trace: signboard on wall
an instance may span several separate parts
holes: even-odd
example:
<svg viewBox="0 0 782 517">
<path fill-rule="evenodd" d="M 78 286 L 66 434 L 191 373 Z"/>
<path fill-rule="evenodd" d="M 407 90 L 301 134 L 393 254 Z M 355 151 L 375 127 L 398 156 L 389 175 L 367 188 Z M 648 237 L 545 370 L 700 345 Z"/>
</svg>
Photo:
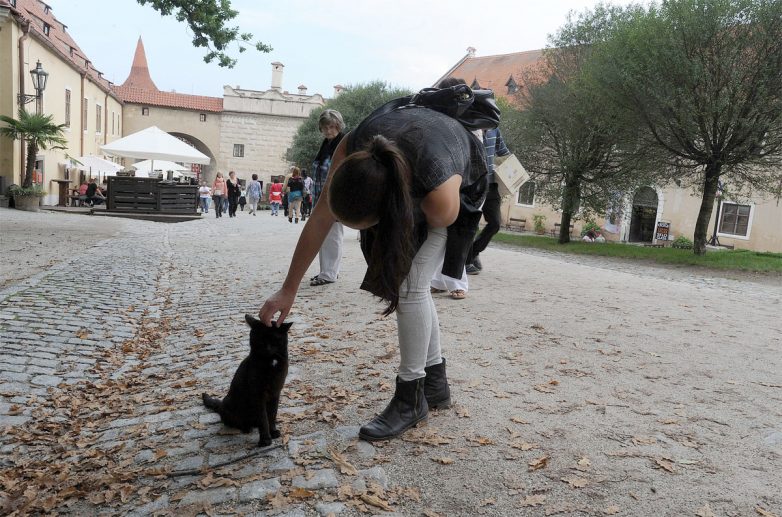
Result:
<svg viewBox="0 0 782 517">
<path fill-rule="evenodd" d="M 671 223 L 669 222 L 658 221 L 655 233 L 655 240 L 660 241 L 665 241 L 669 240 L 670 231 L 670 227 Z"/>
</svg>

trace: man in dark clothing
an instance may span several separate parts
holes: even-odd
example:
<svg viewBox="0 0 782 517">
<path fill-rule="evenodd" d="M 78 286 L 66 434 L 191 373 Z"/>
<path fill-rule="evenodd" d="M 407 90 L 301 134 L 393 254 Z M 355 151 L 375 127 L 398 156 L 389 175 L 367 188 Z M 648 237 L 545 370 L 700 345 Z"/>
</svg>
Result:
<svg viewBox="0 0 782 517">
<path fill-rule="evenodd" d="M 486 155 L 489 187 L 485 202 L 482 208 L 483 214 L 486 224 L 473 243 L 467 259 L 466 272 L 470 275 L 477 275 L 483 269 L 478 255 L 486 248 L 493 237 L 499 232 L 501 225 L 501 197 L 499 193 L 497 180 L 495 176 L 494 156 L 505 156 L 511 154 L 505 144 L 499 129 L 485 130 L 483 139 Z"/>
<path fill-rule="evenodd" d="M 105 202 L 105 197 L 98 186 L 94 178 L 93 177 L 88 185 L 86 195 L 87 200 L 91 206 L 98 205 Z"/>
</svg>

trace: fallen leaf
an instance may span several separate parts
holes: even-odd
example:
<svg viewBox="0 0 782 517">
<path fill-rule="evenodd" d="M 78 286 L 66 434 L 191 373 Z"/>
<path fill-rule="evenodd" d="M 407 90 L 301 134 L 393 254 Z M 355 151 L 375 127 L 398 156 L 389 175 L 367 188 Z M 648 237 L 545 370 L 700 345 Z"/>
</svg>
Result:
<svg viewBox="0 0 782 517">
<path fill-rule="evenodd" d="M 509 444 L 512 448 L 519 449 L 523 451 L 527 451 L 538 448 L 537 444 L 520 441 L 515 441 Z"/>
<path fill-rule="evenodd" d="M 703 507 L 699 508 L 695 513 L 696 517 L 716 517 L 708 503 L 706 503 Z"/>
<path fill-rule="evenodd" d="M 299 499 L 308 499 L 315 496 L 315 492 L 299 487 L 297 487 L 292 489 L 288 495 L 292 498 Z"/>
<path fill-rule="evenodd" d="M 438 463 L 445 465 L 449 465 L 454 463 L 454 459 L 447 457 L 442 457 L 440 458 L 432 458 L 432 460 Z"/>
<path fill-rule="evenodd" d="M 539 494 L 534 495 L 530 495 L 525 497 L 525 499 L 521 501 L 521 507 L 534 507 L 542 505 L 545 501 L 546 497 L 547 496 Z"/>
<path fill-rule="evenodd" d="M 344 474 L 353 476 L 358 474 L 358 470 L 341 454 L 335 450 L 330 448 L 328 451 L 330 455 L 332 460 L 338 465 L 341 473 Z"/>
<path fill-rule="evenodd" d="M 481 506 L 496 505 L 496 499 L 492 498 L 488 498 L 481 501 L 480 501 L 479 505 Z"/>
<path fill-rule="evenodd" d="M 564 477 L 560 480 L 567 483 L 573 488 L 582 488 L 588 485 L 588 480 L 584 478 L 576 477 L 570 476 L 572 477 Z"/>
<path fill-rule="evenodd" d="M 620 512 L 621 511 L 619 506 L 615 505 L 613 505 L 606 507 L 602 512 L 606 515 L 614 515 Z"/>
<path fill-rule="evenodd" d="M 758 507 L 755 508 L 755 511 L 760 515 L 764 517 L 778 517 L 777 515 L 758 506 Z"/>
<path fill-rule="evenodd" d="M 482 446 L 487 445 L 494 445 L 495 443 L 493 440 L 487 437 L 479 436 L 475 437 L 466 438 L 468 442 L 475 443 Z"/>
<path fill-rule="evenodd" d="M 537 391 L 550 394 L 555 393 L 555 390 L 548 385 L 544 384 L 534 385 L 534 389 Z"/>
<path fill-rule="evenodd" d="M 86 329 L 79 329 L 75 334 L 77 338 L 83 339 L 85 338 L 89 335 L 89 331 Z"/>
<path fill-rule="evenodd" d="M 659 459 L 655 459 L 655 463 L 660 467 L 665 470 L 669 472 L 675 472 L 675 468 L 673 462 L 670 460 L 665 458 L 661 458 Z"/>
<path fill-rule="evenodd" d="M 375 495 L 369 494 L 361 494 L 360 499 L 369 505 L 374 506 L 388 512 L 392 512 L 395 510 L 384 501 Z"/>
<path fill-rule="evenodd" d="M 434 510 L 428 509 L 424 509 L 421 514 L 425 517 L 442 517 L 442 515 L 433 511 Z"/>
<path fill-rule="evenodd" d="M 586 457 L 582 457 L 577 463 L 579 467 L 581 467 L 585 469 L 591 466 L 591 461 Z"/>
<path fill-rule="evenodd" d="M 531 423 L 525 420 L 520 417 L 511 417 L 511 419 L 510 420 L 515 423 L 522 424 L 528 424 Z"/>
<path fill-rule="evenodd" d="M 649 445 L 654 444 L 657 442 L 656 438 L 647 436 L 635 436 L 631 439 L 634 445 Z"/>
<path fill-rule="evenodd" d="M 454 409 L 456 409 L 456 413 L 458 417 L 463 418 L 468 418 L 471 416 L 468 409 L 462 406 L 458 406 Z"/>
<path fill-rule="evenodd" d="M 530 461 L 528 464 L 529 466 L 529 471 L 532 471 L 540 469 L 545 468 L 550 458 L 547 454 L 540 457 Z"/>
</svg>

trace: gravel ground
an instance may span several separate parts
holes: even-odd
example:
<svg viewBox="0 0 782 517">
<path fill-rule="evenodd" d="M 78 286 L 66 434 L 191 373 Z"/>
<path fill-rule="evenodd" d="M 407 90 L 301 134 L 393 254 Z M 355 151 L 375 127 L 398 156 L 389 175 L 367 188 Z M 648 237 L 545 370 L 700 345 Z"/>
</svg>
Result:
<svg viewBox="0 0 782 517">
<path fill-rule="evenodd" d="M 364 268 L 355 232 L 347 230 L 342 275 L 337 283 L 319 288 L 303 283 L 291 316 L 291 365 L 281 418 L 286 447 L 272 458 L 256 457 L 220 470 L 233 483 L 215 489 L 194 477 L 171 482 L 145 478 L 134 483 L 156 497 L 146 508 L 177 514 L 207 505 L 216 512 L 267 515 L 359 515 L 364 510 L 378 512 L 377 497 L 398 515 L 564 515 L 699 516 L 782 515 L 782 287 L 778 279 L 734 278 L 691 269 L 660 268 L 625 262 L 490 247 L 482 256 L 485 272 L 470 279 L 468 298 L 460 301 L 436 295 L 455 407 L 432 414 L 427 425 L 406 434 L 404 439 L 370 446 L 355 439 L 355 431 L 390 399 L 397 356 L 394 318 L 380 318 L 381 305 L 358 288 Z M 111 262 L 111 277 L 132 286 L 146 276 L 149 286 L 118 290 L 101 303 L 129 307 L 114 324 L 128 327 L 78 344 L 97 349 L 94 361 L 115 378 L 132 371 L 140 408 L 131 407 L 114 413 L 112 422 L 96 424 L 103 444 L 119 428 L 149 421 L 143 440 L 126 440 L 137 460 L 145 449 L 172 453 L 156 459 L 162 468 L 213 465 L 215 443 L 227 455 L 246 452 L 256 438 L 229 437 L 197 400 L 201 391 L 224 392 L 238 361 L 246 354 L 245 311 L 254 313 L 281 282 L 301 227 L 265 213 L 168 225 L 63 214 L 24 214 L 0 209 L 4 250 L 14 248 L 13 263 L 32 263 L 37 275 L 3 268 L 0 337 L 24 333 L 23 316 L 14 306 L 52 309 L 53 284 L 64 272 Z M 133 503 L 77 501 L 78 514 L 138 511 L 144 497 Z M 149 340 L 154 349 L 141 354 L 113 339 L 155 327 L 162 337 Z M 26 399 L 19 395 L 0 404 L 5 424 L 36 424 L 36 411 L 14 416 L 9 404 Z M 95 302 L 68 298 L 71 313 Z M 28 443 L 26 456 L 54 454 Z M 82 237 L 85 227 L 99 247 L 87 248 Z M 9 360 L 5 375 L 27 376 Z M 178 415 L 175 424 L 158 422 L 166 411 Z M 3 453 L 20 448 L 6 435 Z M 164 393 L 182 393 L 174 402 L 162 400 Z M 182 457 L 175 453 L 189 443 L 191 452 Z M 15 380 L 18 389 L 38 377 Z M 36 387 L 41 398 L 55 391 Z M 7 378 L 0 395 L 12 389 Z M 358 475 L 334 457 L 356 467 Z M 28 252 L 26 242 L 41 242 Z"/>
</svg>

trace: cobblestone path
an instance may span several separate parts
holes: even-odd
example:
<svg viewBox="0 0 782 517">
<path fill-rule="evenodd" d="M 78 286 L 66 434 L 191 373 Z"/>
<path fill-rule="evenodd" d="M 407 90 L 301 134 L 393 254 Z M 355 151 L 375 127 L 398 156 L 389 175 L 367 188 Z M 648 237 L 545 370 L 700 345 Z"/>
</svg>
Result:
<svg viewBox="0 0 782 517">
<path fill-rule="evenodd" d="M 497 249 L 488 249 L 486 261 L 497 269 L 473 279 L 466 303 L 438 298 L 456 407 L 430 416 L 429 425 L 390 443 L 372 445 L 356 439 L 358 428 L 390 399 L 397 356 L 394 320 L 378 317 L 380 305 L 357 288 L 363 267 L 354 233 L 348 231 L 341 280 L 325 288 L 302 287 L 291 317 L 291 366 L 280 415 L 283 438 L 267 449 L 257 449 L 257 434 L 242 435 L 220 425 L 218 417 L 201 406 L 200 393 L 224 394 L 236 366 L 248 351 L 244 313 L 256 313 L 262 300 L 281 284 L 300 227 L 263 213 L 254 218 L 240 212 L 238 219 L 211 219 L 172 225 L 138 222 L 27 279 L 6 284 L 0 292 L 0 506 L 3 512 L 87 515 L 222 514 L 302 516 L 407 515 L 693 515 L 707 507 L 718 515 L 780 514 L 782 439 L 782 379 L 780 375 L 781 291 L 777 286 L 662 278 L 635 270 L 621 273 Z M 752 309 L 741 321 L 729 321 L 733 302 L 722 293 Z M 587 270 L 600 286 L 589 292 L 573 290 Z M 97 283 L 75 281 L 94 273 Z"/>
</svg>

